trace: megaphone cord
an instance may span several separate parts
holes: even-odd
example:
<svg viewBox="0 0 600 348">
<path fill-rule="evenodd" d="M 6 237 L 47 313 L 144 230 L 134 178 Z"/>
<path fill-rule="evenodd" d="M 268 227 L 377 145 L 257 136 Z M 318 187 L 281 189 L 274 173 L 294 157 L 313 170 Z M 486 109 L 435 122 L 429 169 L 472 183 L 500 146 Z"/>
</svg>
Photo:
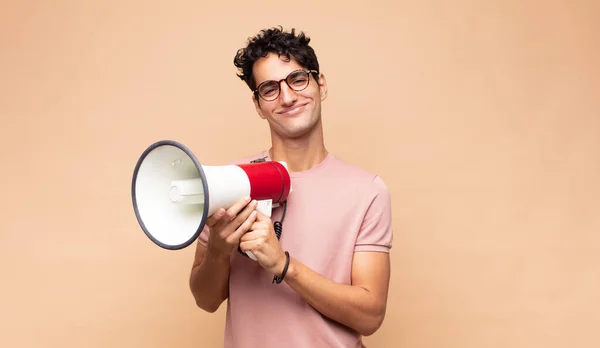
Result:
<svg viewBox="0 0 600 348">
<path fill-rule="evenodd" d="M 278 221 L 274 222 L 274 229 L 278 240 L 280 239 L 282 231 L 282 225 L 285 217 L 287 206 L 287 201 L 286 199 L 283 203 L 283 211 L 282 216 L 280 221 Z"/>
</svg>

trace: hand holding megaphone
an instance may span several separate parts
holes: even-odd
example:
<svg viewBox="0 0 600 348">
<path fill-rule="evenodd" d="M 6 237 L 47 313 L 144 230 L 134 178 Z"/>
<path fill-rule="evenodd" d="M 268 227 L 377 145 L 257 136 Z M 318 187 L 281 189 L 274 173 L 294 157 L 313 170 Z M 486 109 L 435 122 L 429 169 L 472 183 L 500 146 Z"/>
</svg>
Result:
<svg viewBox="0 0 600 348">
<path fill-rule="evenodd" d="M 251 227 L 256 220 L 257 202 L 252 200 L 248 197 L 240 200 L 227 209 L 220 208 L 206 220 L 206 226 L 209 226 L 211 244 L 214 249 L 225 254 L 230 254 L 235 251 L 238 247 L 240 239 Z M 256 256 L 249 251 L 245 253 L 252 259 L 256 261 Z"/>
<path fill-rule="evenodd" d="M 211 166 L 201 165 L 198 160 L 188 148 L 177 142 L 163 139 L 151 145 L 142 153 L 135 167 L 131 190 L 133 205 L 137 221 L 148 238 L 162 248 L 173 250 L 185 248 L 198 238 L 208 220 L 220 209 L 228 209 L 232 212 L 238 211 L 242 216 L 254 209 L 270 217 L 274 205 L 283 203 L 292 191 L 290 176 L 285 162 L 270 161 L 255 163 L 219 166 Z M 254 207 L 241 203 L 246 196 L 258 202 Z M 247 255 L 256 260 L 251 253 Z"/>
</svg>

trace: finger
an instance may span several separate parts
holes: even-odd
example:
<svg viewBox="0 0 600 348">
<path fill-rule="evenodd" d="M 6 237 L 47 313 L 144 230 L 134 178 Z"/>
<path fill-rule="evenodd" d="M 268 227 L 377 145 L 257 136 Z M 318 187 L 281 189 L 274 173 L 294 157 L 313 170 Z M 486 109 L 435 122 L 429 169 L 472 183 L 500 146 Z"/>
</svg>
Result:
<svg viewBox="0 0 600 348">
<path fill-rule="evenodd" d="M 221 208 L 214 213 L 214 214 L 207 218 L 205 224 L 211 227 L 215 226 L 223 217 L 225 213 L 225 209 Z"/>
<path fill-rule="evenodd" d="M 250 251 L 254 253 L 254 254 L 258 253 L 255 251 L 258 250 L 260 246 L 260 245 L 256 240 L 253 240 L 249 241 L 240 242 L 239 247 L 242 251 L 243 252 Z"/>
<path fill-rule="evenodd" d="M 226 225 L 221 231 L 221 236 L 226 237 L 238 229 L 248 218 L 256 208 L 257 202 L 253 201 L 245 207 L 243 211 L 236 215 L 234 219 L 226 223 Z M 227 212 L 226 215 L 227 217 Z"/>
<path fill-rule="evenodd" d="M 258 211 L 257 217 L 257 221 L 264 222 L 272 221 L 271 220 L 271 218 L 259 212 Z"/>
<path fill-rule="evenodd" d="M 228 236 L 229 241 L 233 243 L 233 242 L 237 242 L 242 237 L 246 234 L 250 227 L 254 224 L 256 217 L 257 211 L 252 211 L 251 213 L 245 221 L 232 233 Z"/>
<path fill-rule="evenodd" d="M 247 232 L 242 235 L 240 239 L 240 242 L 244 242 L 256 240 L 261 239 L 266 240 L 264 233 L 264 231 L 260 230 L 262 231 L 255 231 Z"/>
<path fill-rule="evenodd" d="M 239 200 L 232 205 L 226 210 L 225 210 L 224 214 L 218 223 L 219 229 L 223 229 L 231 222 L 237 217 L 241 210 L 248 207 L 248 202 L 250 201 L 250 197 L 246 197 Z"/>
<path fill-rule="evenodd" d="M 250 201 L 250 198 L 251 197 L 247 196 L 239 200 L 230 207 L 227 209 L 227 213 L 232 215 L 235 216 L 247 206 Z"/>
<path fill-rule="evenodd" d="M 268 230 L 269 225 L 266 222 L 258 220 L 258 214 L 261 214 L 257 212 L 257 216 L 256 220 L 253 224 L 249 229 L 250 231 L 261 230 Z"/>
</svg>

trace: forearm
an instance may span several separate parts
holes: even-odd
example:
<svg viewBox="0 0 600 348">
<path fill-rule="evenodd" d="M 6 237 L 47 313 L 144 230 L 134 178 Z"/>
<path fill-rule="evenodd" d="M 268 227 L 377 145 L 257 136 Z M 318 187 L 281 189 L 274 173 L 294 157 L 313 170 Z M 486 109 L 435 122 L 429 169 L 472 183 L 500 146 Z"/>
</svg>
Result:
<svg viewBox="0 0 600 348">
<path fill-rule="evenodd" d="M 228 297 L 229 276 L 230 264 L 228 255 L 221 254 L 208 247 L 201 263 L 192 269 L 190 280 L 190 287 L 193 295 L 198 306 L 206 311 L 211 313 L 216 311 L 224 300 Z"/>
<path fill-rule="evenodd" d="M 380 326 L 385 315 L 385 302 L 365 288 L 358 286 L 336 283 L 324 277 L 291 257 L 289 268 L 283 280 L 313 307 L 323 315 L 355 330 L 365 336 L 373 334 Z"/>
</svg>

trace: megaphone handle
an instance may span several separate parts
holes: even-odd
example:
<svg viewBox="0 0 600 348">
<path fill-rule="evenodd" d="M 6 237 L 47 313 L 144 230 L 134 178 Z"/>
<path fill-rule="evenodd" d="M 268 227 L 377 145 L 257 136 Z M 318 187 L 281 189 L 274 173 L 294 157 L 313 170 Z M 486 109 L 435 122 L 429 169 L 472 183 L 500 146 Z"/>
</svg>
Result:
<svg viewBox="0 0 600 348">
<path fill-rule="evenodd" d="M 268 200 L 261 200 L 257 201 L 257 203 L 256 210 L 262 214 L 268 217 L 271 217 L 272 212 L 273 208 L 272 200 L 270 199 L 266 199 Z"/>
<path fill-rule="evenodd" d="M 272 200 L 265 200 L 263 201 L 259 201 L 256 209 L 263 214 L 270 217 L 272 212 Z M 284 211 L 281 220 L 274 223 L 274 226 L 277 237 L 279 239 L 281 235 L 282 225 L 283 219 L 285 216 L 287 205 L 287 200 L 284 203 Z M 257 261 L 256 256 L 250 251 L 246 251 L 245 253 L 251 260 Z M 238 248 L 241 253 L 241 248 L 240 250 L 238 246 Z"/>
<path fill-rule="evenodd" d="M 272 200 L 268 199 L 270 200 L 261 200 L 256 203 L 258 203 L 256 209 L 258 211 L 262 214 L 268 217 L 270 217 L 272 213 Z M 251 251 L 247 251 L 246 254 L 249 258 L 255 261 L 257 261 L 256 257 Z"/>
<path fill-rule="evenodd" d="M 256 256 L 251 252 L 253 251 L 246 251 L 246 255 L 251 259 L 255 261 L 257 261 L 257 260 Z"/>
</svg>

